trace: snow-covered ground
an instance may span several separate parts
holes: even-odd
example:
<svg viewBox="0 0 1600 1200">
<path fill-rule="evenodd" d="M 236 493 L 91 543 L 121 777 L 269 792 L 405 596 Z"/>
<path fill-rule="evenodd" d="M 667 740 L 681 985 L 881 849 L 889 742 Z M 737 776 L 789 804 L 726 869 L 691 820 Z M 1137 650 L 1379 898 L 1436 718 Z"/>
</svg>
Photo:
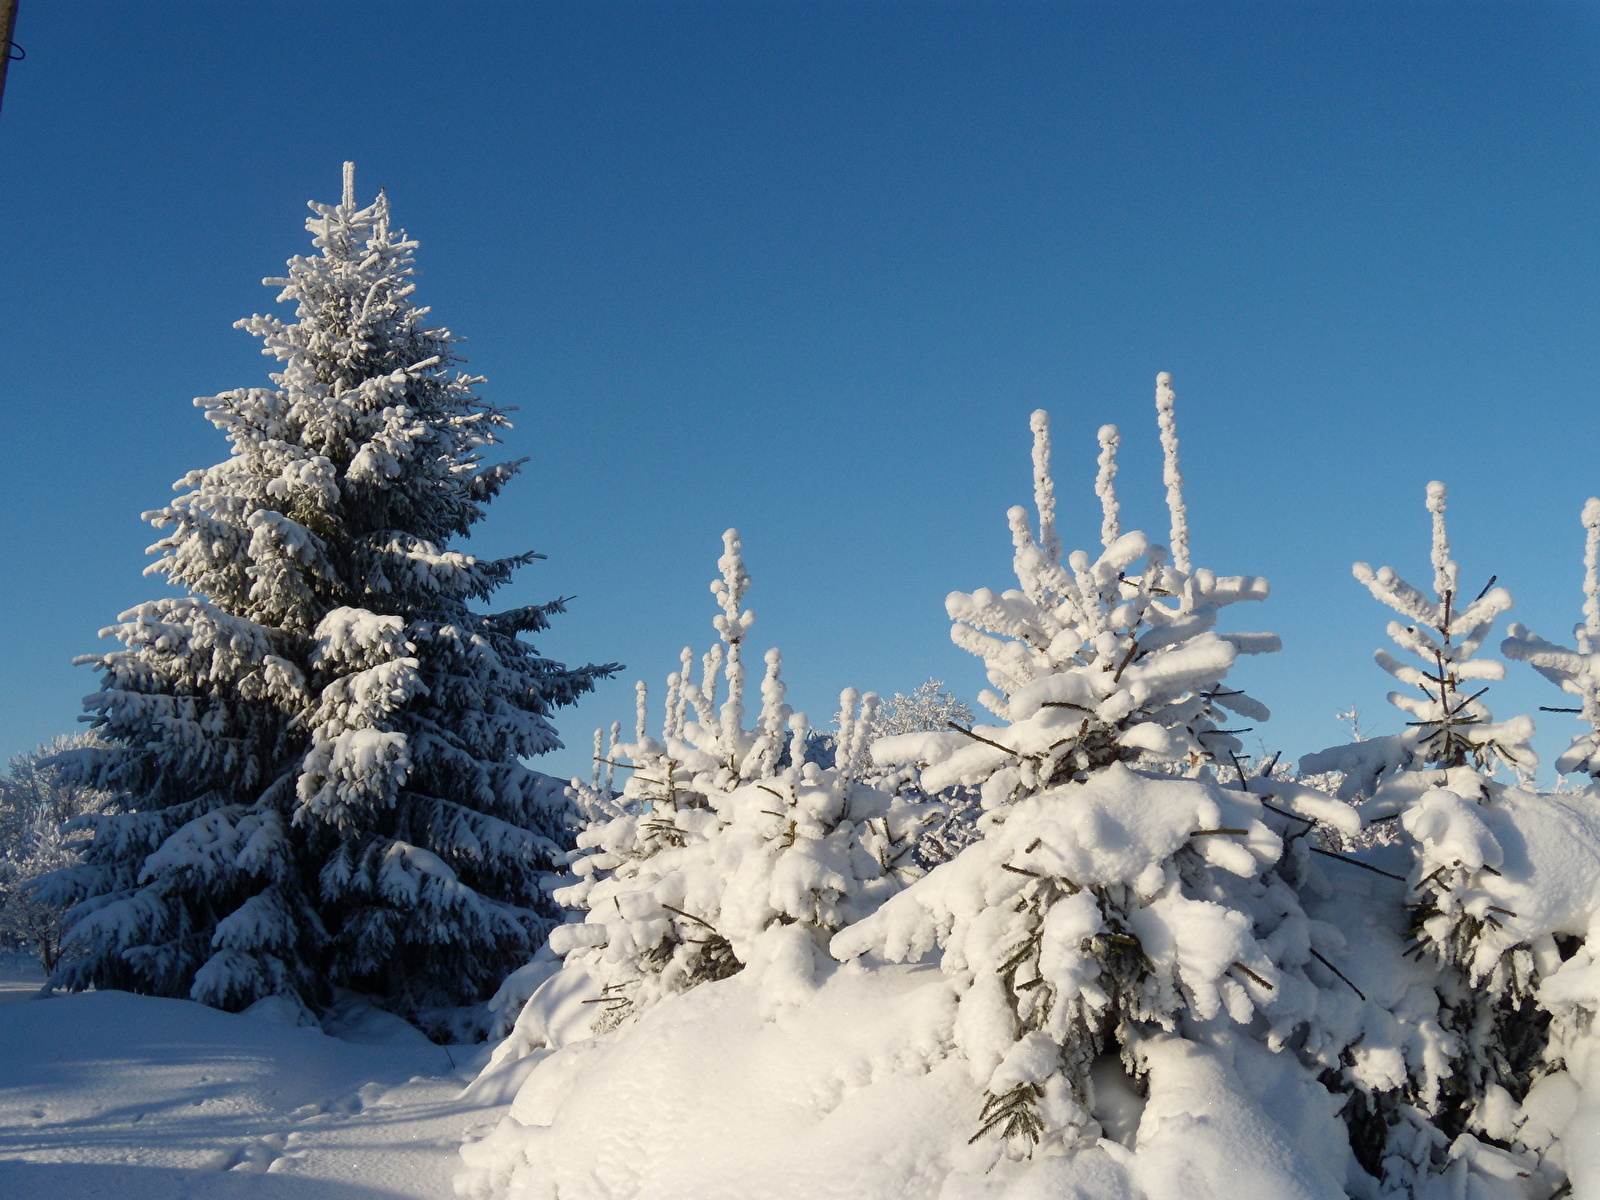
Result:
<svg viewBox="0 0 1600 1200">
<path fill-rule="evenodd" d="M 254 1017 L 225 1013 L 190 1002 L 106 992 L 37 999 L 38 977 L 12 970 L 0 981 L 0 1196 L 49 1200 L 201 1200 L 270 1197 L 286 1200 L 447 1200 L 461 1142 L 494 1126 L 505 1109 L 460 1100 L 475 1048 L 443 1049 L 371 1012 L 338 1037 Z"/>
</svg>

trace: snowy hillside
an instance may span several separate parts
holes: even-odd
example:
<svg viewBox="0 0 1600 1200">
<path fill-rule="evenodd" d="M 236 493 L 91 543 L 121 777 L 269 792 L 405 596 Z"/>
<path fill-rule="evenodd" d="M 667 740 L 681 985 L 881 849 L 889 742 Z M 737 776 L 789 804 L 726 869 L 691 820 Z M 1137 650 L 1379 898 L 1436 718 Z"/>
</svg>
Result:
<svg viewBox="0 0 1600 1200">
<path fill-rule="evenodd" d="M 1175 1039 L 1149 1048 L 1150 1100 L 1141 1099 L 1115 1059 L 1096 1062 L 1094 1116 L 1107 1135 L 1077 1153 L 998 1163 L 988 1146 L 969 1144 L 984 1097 L 966 1062 L 952 1050 L 957 1009 L 955 993 L 937 967 L 824 967 L 799 997 L 791 979 L 751 969 L 661 1005 L 621 1034 L 545 1051 L 500 1127 L 484 1141 L 465 1147 L 467 1195 L 609 1200 L 622 1196 L 794 1200 L 939 1197 L 943 1200 L 1018 1200 L 1061 1196 L 1097 1200 L 1339 1200 L 1348 1156 L 1331 1098 L 1285 1061 L 1225 1032 L 1211 1048 Z"/>
</svg>

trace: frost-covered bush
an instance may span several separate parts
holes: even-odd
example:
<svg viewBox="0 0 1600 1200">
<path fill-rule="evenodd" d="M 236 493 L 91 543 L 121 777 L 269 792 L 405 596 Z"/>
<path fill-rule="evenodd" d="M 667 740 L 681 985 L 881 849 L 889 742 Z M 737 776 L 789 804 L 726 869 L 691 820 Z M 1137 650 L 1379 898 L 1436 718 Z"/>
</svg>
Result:
<svg viewBox="0 0 1600 1200">
<path fill-rule="evenodd" d="M 945 730 L 953 723 L 967 725 L 972 723 L 973 715 L 969 707 L 947 689 L 943 680 L 930 679 L 908 694 L 896 693 L 881 704 L 874 719 L 871 734 L 873 740 L 908 733 Z"/>
<path fill-rule="evenodd" d="M 81 847 L 81 836 L 74 836 L 66 827 L 77 818 L 103 809 L 109 796 L 77 780 L 56 758 L 61 754 L 99 744 L 90 734 L 63 735 L 11 759 L 6 774 L 0 778 L 0 946 L 35 954 L 47 975 L 55 970 L 60 957 L 63 928 L 61 909 L 33 897 L 29 884 L 39 876 L 73 864 Z"/>
<path fill-rule="evenodd" d="M 875 763 L 870 766 L 868 776 L 877 787 L 908 799 L 928 801 L 937 805 L 938 818 L 929 822 L 917 839 L 913 853 L 918 864 L 926 868 L 949 860 L 981 835 L 976 823 L 982 812 L 978 789 L 954 783 L 931 797 L 922 791 L 916 767 L 879 766 Z M 930 679 L 908 693 L 897 693 L 880 704 L 869 733 L 872 741 L 911 733 L 944 731 L 954 727 L 971 727 L 974 719 L 971 709 L 945 687 L 944 680 Z"/>
<path fill-rule="evenodd" d="M 243 388 L 195 401 L 231 444 L 227 460 L 183 477 L 177 499 L 145 516 L 163 532 L 152 568 L 184 593 L 131 608 L 104 632 L 122 645 L 86 659 L 102 678 L 86 705 L 107 748 L 74 752 L 80 778 L 113 794 L 108 812 L 83 819 L 90 837 L 82 863 L 48 877 L 37 894 L 66 912 L 75 955 L 57 973 L 65 987 L 123 988 L 237 1009 L 280 992 L 316 1005 L 341 988 L 369 994 L 406 1015 L 482 1000 L 541 940 L 558 913 L 539 883 L 571 838 L 564 792 L 521 762 L 560 745 L 548 718 L 611 668 L 568 668 L 540 656 L 520 635 L 544 630 L 561 601 L 489 615 L 476 609 L 536 554 L 486 561 L 455 549 L 518 467 L 484 460 L 508 420 L 473 391 L 482 380 L 456 371 L 455 338 L 414 301 L 414 242 L 391 226 L 388 198 L 358 207 L 348 163 L 342 204 L 312 204 L 313 256 L 291 258 L 287 278 L 266 281 L 297 307 L 294 321 L 259 315 L 240 322 L 281 365 L 270 387 Z"/>
</svg>

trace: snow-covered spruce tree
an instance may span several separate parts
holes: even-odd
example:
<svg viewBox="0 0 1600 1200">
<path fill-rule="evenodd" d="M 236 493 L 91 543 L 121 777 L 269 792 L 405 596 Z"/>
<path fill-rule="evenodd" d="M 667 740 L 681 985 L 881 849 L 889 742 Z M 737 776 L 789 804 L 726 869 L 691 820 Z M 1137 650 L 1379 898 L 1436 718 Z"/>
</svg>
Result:
<svg viewBox="0 0 1600 1200">
<path fill-rule="evenodd" d="M 1536 891 L 1527 832 L 1515 829 L 1530 819 L 1539 825 L 1551 815 L 1542 797 L 1492 777 L 1503 766 L 1527 780 L 1537 766 L 1528 716 L 1497 722 L 1483 700 L 1485 682 L 1504 678 L 1503 663 L 1476 657 L 1498 616 L 1512 606 L 1512 597 L 1492 580 L 1470 600 L 1463 599 L 1447 536 L 1444 485 L 1434 481 L 1426 491 L 1432 522 L 1433 598 L 1403 580 L 1391 569 L 1354 564 L 1354 576 L 1409 623 L 1390 621 L 1388 633 L 1398 647 L 1422 661 L 1419 667 L 1377 650 L 1378 665 L 1422 694 L 1390 693 L 1389 700 L 1411 718 L 1404 732 L 1336 747 L 1301 759 L 1302 773 L 1342 772 L 1341 796 L 1359 801 L 1368 821 L 1398 820 L 1412 861 L 1407 883 L 1407 957 L 1434 964 L 1437 1011 L 1395 1015 L 1415 1045 L 1428 1048 L 1408 1055 L 1406 1077 L 1376 1087 L 1355 1059 L 1343 1076 L 1357 1097 L 1347 1111 L 1353 1142 L 1370 1169 L 1403 1194 L 1422 1193 L 1429 1175 L 1457 1170 L 1456 1161 L 1490 1154 L 1466 1132 L 1502 1131 L 1496 1107 L 1515 1109 L 1545 1070 L 1548 1017 L 1534 1000 L 1539 978 L 1558 958 L 1546 922 L 1549 904 L 1528 897 Z"/>
<path fill-rule="evenodd" d="M 759 714 L 752 729 L 745 726 L 743 647 L 754 616 L 742 607 L 749 583 L 736 530 L 728 530 L 713 591 L 721 609 L 713 623 L 720 639 L 703 658 L 698 684 L 692 678 L 693 651 L 684 650 L 682 671 L 669 676 L 661 735 L 647 736 L 646 687 L 639 683 L 635 741 L 612 747 L 631 766 L 620 796 L 580 788 L 591 811 L 613 814 L 594 821 L 580 836 L 572 867 L 578 881 L 553 894 L 583 917 L 552 931 L 550 946 L 595 978 L 596 1031 L 617 1027 L 667 997 L 759 964 L 767 992 L 779 1001 L 805 994 L 831 934 L 870 912 L 916 872 L 909 852 L 920 825 L 936 816 L 931 807 L 888 795 L 861 782 L 877 696 L 848 690 L 841 696 L 835 765 L 824 768 L 805 760 L 807 719 L 786 705 L 779 651 L 767 651 Z"/>
<path fill-rule="evenodd" d="M 298 307 L 294 322 L 261 315 L 240 322 L 282 366 L 270 388 L 244 388 L 195 401 L 232 444 L 226 462 L 184 476 L 174 502 L 145 516 L 164 533 L 153 568 L 187 594 L 137 606 L 106 631 L 122 648 L 86 658 L 102 675 L 101 690 L 85 702 L 107 750 L 78 752 L 81 777 L 116 794 L 112 813 L 92 818 L 84 863 L 47 879 L 40 895 L 65 906 L 77 955 L 59 973 L 64 986 L 125 988 L 236 1009 L 278 992 L 318 1004 L 340 987 L 372 995 L 404 1014 L 480 1000 L 537 944 L 558 914 L 539 884 L 570 838 L 564 798 L 518 761 L 560 745 L 548 717 L 614 668 L 568 668 L 539 656 L 519 635 L 543 630 L 562 601 L 487 616 L 473 609 L 537 554 L 483 561 L 455 549 L 518 467 L 483 460 L 508 419 L 473 393 L 482 380 L 455 371 L 454 338 L 413 301 L 415 243 L 391 227 L 387 197 L 359 208 L 348 163 L 340 205 L 311 204 L 315 255 L 290 259 L 288 278 L 265 281 Z"/>
<path fill-rule="evenodd" d="M 1156 387 L 1171 519 L 1171 553 L 1136 532 L 1122 533 L 1114 488 L 1116 430 L 1104 427 L 1097 491 L 1103 504 L 1102 550 L 1096 560 L 1080 550 L 1064 559 L 1056 527 L 1047 414 L 1033 414 L 1036 533 L 1021 507 L 1009 511 L 1019 590 L 952 594 L 947 601 L 956 643 L 982 657 L 995 690 L 979 696 L 1004 724 L 884 739 L 873 748 L 879 763 L 917 762 L 930 794 L 956 782 L 982 786 L 984 837 L 833 939 L 834 955 L 914 962 L 936 947 L 960 997 L 953 1035 L 985 1102 L 972 1116 L 973 1140 L 994 1159 L 1094 1145 L 1092 1065 L 1101 1054 L 1115 1054 L 1137 1076 L 1196 1021 L 1249 1026 L 1261 1016 L 1276 1048 L 1306 1016 L 1316 989 L 1301 970 L 1310 957 L 1307 924 L 1290 888 L 1267 872 L 1283 849 L 1256 794 L 1219 786 L 1207 763 L 1233 763 L 1241 744 L 1219 724 L 1223 707 L 1263 721 L 1266 708 L 1223 682 L 1237 655 L 1277 650 L 1275 635 L 1215 633 L 1220 608 L 1268 595 L 1265 580 L 1217 575 L 1191 564 L 1169 376 L 1162 374 Z M 1276 789 L 1281 803 L 1337 820 L 1339 806 L 1288 785 Z M 1174 761 L 1190 764 L 1188 779 L 1139 766 Z"/>
</svg>

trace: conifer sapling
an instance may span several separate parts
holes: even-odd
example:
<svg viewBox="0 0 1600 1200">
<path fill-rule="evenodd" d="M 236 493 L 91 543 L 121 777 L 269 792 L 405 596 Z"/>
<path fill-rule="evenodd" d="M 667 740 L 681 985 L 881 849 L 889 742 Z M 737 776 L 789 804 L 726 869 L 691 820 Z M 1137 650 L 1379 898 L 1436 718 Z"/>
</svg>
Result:
<svg viewBox="0 0 1600 1200">
<path fill-rule="evenodd" d="M 1235 764 L 1240 742 L 1219 724 L 1222 708 L 1266 720 L 1265 707 L 1223 681 L 1239 654 L 1277 650 L 1275 635 L 1215 633 L 1221 607 L 1267 596 L 1265 580 L 1221 576 L 1191 565 L 1169 376 L 1156 386 L 1174 553 L 1121 528 L 1114 486 L 1117 431 L 1103 428 L 1096 489 L 1102 504 L 1101 553 L 1064 556 L 1056 528 L 1047 414 L 1033 414 L 1036 533 L 1021 507 L 1009 511 L 1019 591 L 952 593 L 947 602 L 955 642 L 983 658 L 994 688 L 979 697 L 1005 724 L 885 738 L 873 748 L 879 764 L 916 763 L 929 793 L 957 783 L 982 787 L 984 837 L 833 939 L 834 955 L 914 962 L 937 947 L 959 998 L 953 1038 L 985 1100 L 971 1139 L 990 1164 L 1002 1152 L 1021 1157 L 1041 1146 L 1070 1150 L 1094 1143 L 1092 1064 L 1108 1052 L 1137 1074 L 1155 1040 L 1219 1018 L 1248 1026 L 1261 1013 L 1277 1045 L 1306 1017 L 1315 988 L 1302 973 L 1309 956 L 1306 919 L 1288 888 L 1268 873 L 1284 849 L 1257 794 L 1218 786 L 1209 763 Z M 1286 786 L 1280 802 L 1325 816 L 1340 806 Z M 1138 764 L 1187 763 L 1195 778 L 1139 770 Z"/>
</svg>

